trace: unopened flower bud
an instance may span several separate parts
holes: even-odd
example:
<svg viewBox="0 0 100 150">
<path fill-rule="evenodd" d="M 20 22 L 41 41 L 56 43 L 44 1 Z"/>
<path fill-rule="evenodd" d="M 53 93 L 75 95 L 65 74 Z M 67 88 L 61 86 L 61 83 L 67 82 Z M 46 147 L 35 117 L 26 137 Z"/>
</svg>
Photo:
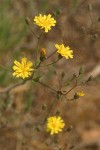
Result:
<svg viewBox="0 0 100 150">
<path fill-rule="evenodd" d="M 84 64 L 80 69 L 79 71 L 79 75 L 84 73 L 85 69 L 85 68 Z"/>
<path fill-rule="evenodd" d="M 65 73 L 63 71 L 61 74 L 62 79 L 63 78 L 65 77 Z"/>
<path fill-rule="evenodd" d="M 36 129 L 39 133 L 41 131 L 40 126 L 37 126 Z"/>
<path fill-rule="evenodd" d="M 42 105 L 42 109 L 44 112 L 47 108 L 47 105 L 45 104 Z"/>
<path fill-rule="evenodd" d="M 60 115 L 60 111 L 58 109 L 56 112 L 56 115 Z"/>
<path fill-rule="evenodd" d="M 71 149 L 72 149 L 76 146 L 72 145 L 68 148 Z"/>
<path fill-rule="evenodd" d="M 92 81 L 93 80 L 93 76 L 91 75 L 87 80 L 86 82 Z"/>
<path fill-rule="evenodd" d="M 43 61 L 46 59 L 46 52 L 45 48 L 42 48 L 40 54 L 40 60 Z"/>
<path fill-rule="evenodd" d="M 26 24 L 29 25 L 31 24 L 31 22 L 29 18 L 27 16 L 25 19 Z"/>
<path fill-rule="evenodd" d="M 78 99 L 79 97 L 80 96 L 76 94 L 78 93 L 75 93 L 74 98 L 74 99 Z"/>
<path fill-rule="evenodd" d="M 57 98 L 59 101 L 62 95 L 62 92 L 61 91 L 57 91 Z"/>
<path fill-rule="evenodd" d="M 68 132 L 72 131 L 73 130 L 73 126 L 71 125 L 65 130 Z"/>
</svg>

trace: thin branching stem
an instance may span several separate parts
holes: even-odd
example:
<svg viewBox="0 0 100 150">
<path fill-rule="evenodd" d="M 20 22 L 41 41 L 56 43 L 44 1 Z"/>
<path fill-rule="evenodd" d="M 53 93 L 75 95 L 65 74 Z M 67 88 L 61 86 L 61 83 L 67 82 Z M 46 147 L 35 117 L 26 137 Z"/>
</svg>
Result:
<svg viewBox="0 0 100 150">
<path fill-rule="evenodd" d="M 49 109 L 47 114 L 44 119 L 43 124 L 46 124 L 44 123 L 48 120 L 47 119 L 52 111 L 53 108 L 57 101 L 55 98 L 51 105 Z"/>
<path fill-rule="evenodd" d="M 56 90 L 44 83 L 40 81 L 37 81 L 38 83 L 48 88 L 54 92 L 56 92 Z"/>
<path fill-rule="evenodd" d="M 37 57 L 38 59 L 38 56 L 39 44 L 41 38 L 43 34 L 43 30 L 40 35 L 41 36 L 37 36 L 34 32 L 31 26 L 31 24 L 28 24 L 29 28 L 32 33 L 37 39 L 38 40 L 36 49 Z"/>
<path fill-rule="evenodd" d="M 64 94 L 62 95 L 66 95 L 72 91 L 77 85 L 77 83 L 75 83 L 75 85 L 69 90 Z"/>
<path fill-rule="evenodd" d="M 1 91 L 0 90 L 0 94 L 7 93 L 11 92 L 10 91 L 18 86 L 25 84 L 27 80 L 24 80 L 23 82 L 12 85 L 8 86 L 8 87 Z"/>
<path fill-rule="evenodd" d="M 47 60 L 54 55 L 57 51 L 55 50 L 54 52 L 49 55 L 46 59 Z"/>
<path fill-rule="evenodd" d="M 34 32 L 30 24 L 28 25 L 31 32 L 37 39 L 39 38 Z"/>
<path fill-rule="evenodd" d="M 69 99 L 64 95 L 63 95 L 67 103 L 67 101 L 73 101 L 74 99 L 75 98 Z"/>
<path fill-rule="evenodd" d="M 58 58 L 57 60 L 49 64 L 41 66 L 39 67 L 46 67 L 54 64 L 58 62 L 59 60 Z"/>
<path fill-rule="evenodd" d="M 39 45 L 41 37 L 42 37 L 43 33 L 43 30 L 40 35 L 37 39 L 38 39 L 36 51 L 37 57 L 38 58 Z"/>
<path fill-rule="evenodd" d="M 71 89 L 69 89 L 66 93 L 62 94 L 65 95 L 69 94 L 72 90 L 78 86 L 79 86 L 77 82 L 78 79 L 80 75 L 79 73 L 75 81 L 75 83 Z"/>
</svg>

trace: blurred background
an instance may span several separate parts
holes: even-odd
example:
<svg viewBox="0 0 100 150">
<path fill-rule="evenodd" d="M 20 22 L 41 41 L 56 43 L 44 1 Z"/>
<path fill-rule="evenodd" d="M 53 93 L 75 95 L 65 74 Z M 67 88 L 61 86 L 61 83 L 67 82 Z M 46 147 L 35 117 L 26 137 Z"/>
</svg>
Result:
<svg viewBox="0 0 100 150">
<path fill-rule="evenodd" d="M 0 91 L 4 90 L 8 86 L 21 81 L 12 76 L 12 66 L 15 59 L 19 60 L 23 57 L 26 56 L 35 64 L 36 52 L 37 40 L 34 36 L 30 31 L 25 21 L 26 16 L 30 18 L 32 27 L 35 33 L 38 35 L 40 34 L 39 28 L 35 25 L 33 21 L 35 16 L 39 14 L 52 14 L 57 21 L 57 25 L 50 30 L 50 32 L 43 34 L 40 43 L 40 49 L 44 47 L 47 51 L 47 55 L 51 54 L 55 50 L 54 43 L 64 43 L 65 45 L 69 45 L 74 52 L 74 59 L 66 61 L 64 58 L 56 64 L 50 67 L 40 70 L 45 72 L 45 76 L 41 80 L 57 89 L 59 88 L 59 83 L 58 81 L 63 71 L 66 74 L 63 80 L 63 84 L 68 83 L 69 79 L 73 74 L 78 72 L 79 68 L 83 65 L 86 67 L 84 77 L 86 80 L 91 74 L 94 78 L 94 80 L 87 84 L 80 87 L 78 87 L 69 94 L 70 98 L 77 90 L 81 90 L 85 92 L 85 97 L 80 98 L 78 101 L 65 103 L 63 105 L 60 100 L 57 105 L 54 107 L 51 115 L 54 115 L 58 109 L 66 122 L 67 127 L 73 126 L 73 130 L 67 133 L 65 137 L 58 144 L 63 147 L 63 143 L 67 143 L 69 149 L 94 150 L 100 150 L 100 118 L 99 114 L 100 104 L 100 91 L 99 93 L 100 85 L 100 0 L 52 0 L 54 1 L 48 0 L 23 0 L 19 1 L 7 0 L 0 0 L 0 69 Z M 43 134 L 35 131 L 33 133 L 33 124 L 37 125 L 37 122 L 41 121 L 41 117 L 46 113 L 41 109 L 43 104 L 46 104 L 49 108 L 52 103 L 54 96 L 48 89 L 36 83 L 31 83 L 29 82 L 15 89 L 10 92 L 9 98 L 5 93 L 0 95 L 0 149 L 5 150 L 25 150 L 44 149 L 50 150 L 55 149 L 49 146 L 45 146 L 44 139 L 48 136 Z M 52 62 L 57 56 L 53 56 L 48 62 Z M 65 89 L 67 90 L 73 85 L 70 85 Z M 36 137 L 32 136 L 36 134 Z M 49 142 L 47 137 L 48 144 Z"/>
</svg>

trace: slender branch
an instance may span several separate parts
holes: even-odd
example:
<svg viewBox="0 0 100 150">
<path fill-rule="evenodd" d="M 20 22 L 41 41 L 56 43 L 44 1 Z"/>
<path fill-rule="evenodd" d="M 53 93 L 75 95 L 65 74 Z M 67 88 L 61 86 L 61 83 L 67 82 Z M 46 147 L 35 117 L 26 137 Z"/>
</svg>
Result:
<svg viewBox="0 0 100 150">
<path fill-rule="evenodd" d="M 38 38 L 37 46 L 36 50 L 37 56 L 38 59 L 38 53 L 40 40 L 43 34 L 43 30 Z"/>
<path fill-rule="evenodd" d="M 72 91 L 77 85 L 77 83 L 75 83 L 75 85 L 69 90 L 64 94 L 62 95 L 66 95 Z"/>
<path fill-rule="evenodd" d="M 36 51 L 37 51 L 37 59 L 38 57 L 39 44 L 41 37 L 43 34 L 43 30 L 40 35 L 41 36 L 37 36 L 34 32 L 31 26 L 31 23 L 28 23 L 29 28 L 33 35 L 38 39 Z"/>
<path fill-rule="evenodd" d="M 40 66 L 41 64 L 41 60 L 38 65 L 37 64 L 36 68 L 37 70 Z"/>
<path fill-rule="evenodd" d="M 44 83 L 40 81 L 37 81 L 37 82 L 46 87 L 55 92 L 56 92 L 56 90 Z"/>
<path fill-rule="evenodd" d="M 51 107 L 50 107 L 48 112 L 45 118 L 44 117 L 43 125 L 44 125 L 51 112 L 53 108 L 57 101 L 57 100 L 54 99 L 53 103 L 51 105 Z"/>
<path fill-rule="evenodd" d="M 89 15 L 91 23 L 89 28 L 91 28 L 93 25 L 94 24 L 91 13 L 92 9 L 91 1 L 89 0 L 88 1 L 88 5 L 89 9 L 88 7 L 89 13 Z"/>
<path fill-rule="evenodd" d="M 64 95 L 62 96 L 64 96 L 66 101 L 73 101 L 75 99 L 71 98 L 73 99 L 69 99 Z"/>
<path fill-rule="evenodd" d="M 28 25 L 30 30 L 34 36 L 38 39 L 36 51 L 37 51 L 37 58 L 38 56 L 38 52 L 40 39 L 43 33 L 43 30 L 40 35 L 41 36 L 37 36 L 34 32 L 31 26 L 31 25 L 30 21 L 27 25 Z"/>
<path fill-rule="evenodd" d="M 12 85 L 9 86 L 2 91 L 0 91 L 0 94 L 7 93 L 11 92 L 10 91 L 18 86 L 25 84 L 27 80 L 24 80 L 23 82 Z"/>
<path fill-rule="evenodd" d="M 56 50 L 48 56 L 46 60 L 53 56 L 56 52 Z"/>
<path fill-rule="evenodd" d="M 34 32 L 30 24 L 28 24 L 30 30 L 34 36 L 38 39 L 39 38 Z"/>
<path fill-rule="evenodd" d="M 69 93 L 76 87 L 80 85 L 81 84 L 78 85 L 77 81 L 80 75 L 79 73 L 77 77 L 78 78 L 76 78 L 74 86 L 65 93 L 62 95 L 67 95 Z"/>
<path fill-rule="evenodd" d="M 57 60 L 49 64 L 41 66 L 39 67 L 46 67 L 54 64 L 60 60 L 58 58 Z"/>
</svg>

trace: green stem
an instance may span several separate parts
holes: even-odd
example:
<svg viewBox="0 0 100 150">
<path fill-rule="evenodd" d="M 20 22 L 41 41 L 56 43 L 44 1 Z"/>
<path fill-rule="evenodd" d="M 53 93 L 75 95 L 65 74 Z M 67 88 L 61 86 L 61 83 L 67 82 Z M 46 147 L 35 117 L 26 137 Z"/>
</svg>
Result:
<svg viewBox="0 0 100 150">
<path fill-rule="evenodd" d="M 43 34 L 43 30 L 40 35 L 37 39 L 38 39 L 36 51 L 37 58 L 38 60 L 38 56 L 39 46 L 40 40 Z"/>
<path fill-rule="evenodd" d="M 38 39 L 39 38 L 34 32 L 31 26 L 32 25 L 28 25 L 30 30 L 34 36 Z"/>
<path fill-rule="evenodd" d="M 38 69 L 40 67 L 41 61 L 40 61 L 38 65 L 37 65 L 35 69 Z"/>
<path fill-rule="evenodd" d="M 54 64 L 60 60 L 58 58 L 57 60 L 49 64 L 41 66 L 39 67 L 46 67 Z"/>
<path fill-rule="evenodd" d="M 56 52 L 56 50 L 48 56 L 46 60 L 53 56 Z"/>
<path fill-rule="evenodd" d="M 40 35 L 41 36 L 37 36 L 34 32 L 30 24 L 28 24 L 30 30 L 34 36 L 38 39 L 36 51 L 37 57 L 38 60 L 38 56 L 39 44 L 40 40 L 43 33 L 43 30 Z"/>
</svg>

